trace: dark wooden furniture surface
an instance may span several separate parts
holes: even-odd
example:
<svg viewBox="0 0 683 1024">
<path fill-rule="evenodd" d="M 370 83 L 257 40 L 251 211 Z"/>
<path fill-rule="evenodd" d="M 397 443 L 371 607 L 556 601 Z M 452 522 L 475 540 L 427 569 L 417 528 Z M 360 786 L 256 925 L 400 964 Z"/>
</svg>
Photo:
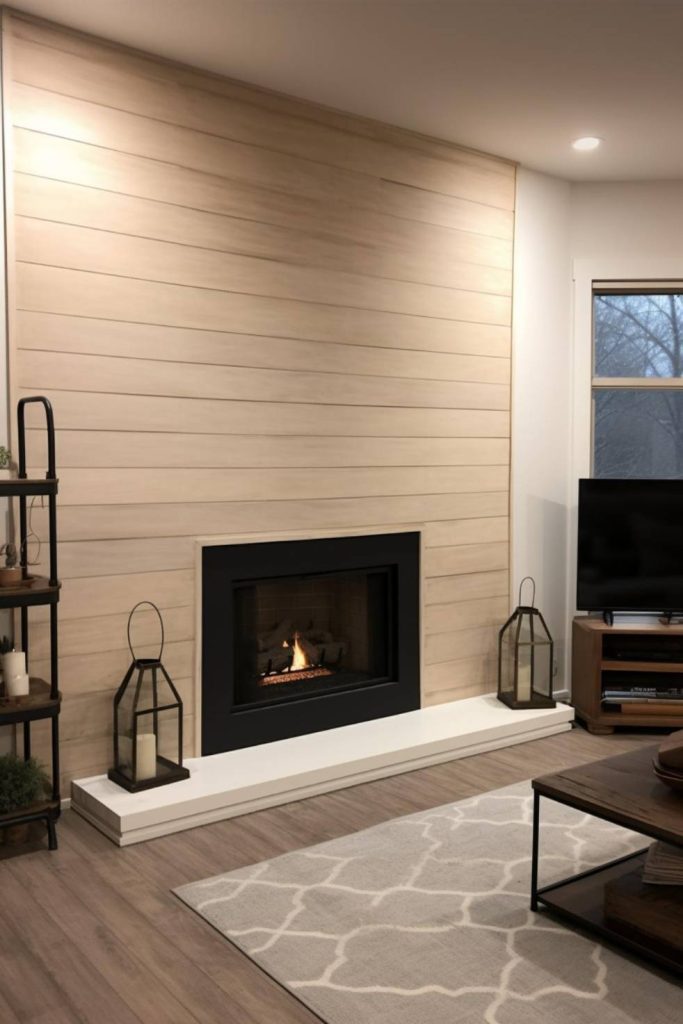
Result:
<svg viewBox="0 0 683 1024">
<path fill-rule="evenodd" d="M 683 674 L 683 655 L 672 651 L 671 660 L 613 660 L 605 650 L 605 638 L 624 636 L 637 646 L 639 637 L 648 640 L 656 636 L 665 646 L 669 642 L 678 645 L 683 639 L 683 625 L 652 623 L 634 624 L 626 623 L 609 626 L 600 619 L 587 616 L 576 616 L 573 621 L 572 644 L 572 703 L 578 716 L 593 734 L 610 734 L 617 727 L 683 728 L 683 701 L 680 714 L 658 708 L 655 713 L 630 704 L 628 712 L 605 710 L 602 705 L 602 689 L 612 674 L 619 672 L 636 672 L 649 674 L 655 683 L 677 673 Z"/>
<path fill-rule="evenodd" d="M 643 885 L 640 876 L 644 862 L 644 851 L 639 852 L 542 888 L 538 888 L 540 798 L 544 797 L 639 833 L 683 848 L 683 795 L 674 792 L 657 779 L 652 770 L 652 763 L 657 751 L 656 744 L 635 751 L 533 779 L 534 815 L 531 908 L 537 911 L 539 904 L 563 919 L 594 933 L 683 976 L 683 888 L 667 887 L 671 901 L 680 907 L 680 915 L 662 912 L 663 892 L 656 887 Z"/>
</svg>

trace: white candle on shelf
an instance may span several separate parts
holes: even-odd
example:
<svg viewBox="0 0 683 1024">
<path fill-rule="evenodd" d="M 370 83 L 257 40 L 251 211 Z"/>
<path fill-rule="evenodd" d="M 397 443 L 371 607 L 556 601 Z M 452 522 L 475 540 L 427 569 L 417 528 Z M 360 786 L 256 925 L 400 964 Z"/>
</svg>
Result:
<svg viewBox="0 0 683 1024">
<path fill-rule="evenodd" d="M 27 673 L 23 672 L 10 677 L 6 679 L 6 695 L 10 697 L 28 696 L 30 690 L 29 677 Z"/>
<path fill-rule="evenodd" d="M 135 781 L 141 781 L 156 777 L 156 736 L 152 733 L 142 733 L 137 736 L 136 750 L 137 760 Z"/>
<path fill-rule="evenodd" d="M 9 686 L 9 682 L 13 677 L 25 674 L 27 670 L 26 667 L 26 657 L 25 652 L 13 650 L 2 655 L 2 663 L 3 673 L 7 686 Z"/>
</svg>

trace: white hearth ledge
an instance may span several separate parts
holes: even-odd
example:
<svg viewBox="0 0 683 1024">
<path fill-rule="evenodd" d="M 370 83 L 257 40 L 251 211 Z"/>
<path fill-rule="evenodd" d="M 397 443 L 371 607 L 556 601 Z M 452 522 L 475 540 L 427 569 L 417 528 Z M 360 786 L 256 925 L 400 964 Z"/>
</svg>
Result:
<svg viewBox="0 0 683 1024">
<path fill-rule="evenodd" d="M 573 709 L 561 703 L 553 710 L 511 711 L 491 694 L 240 750 L 185 761 L 191 772 L 190 779 L 136 794 L 128 793 L 102 775 L 72 782 L 72 808 L 121 847 L 313 795 L 570 730 L 574 715 Z"/>
</svg>

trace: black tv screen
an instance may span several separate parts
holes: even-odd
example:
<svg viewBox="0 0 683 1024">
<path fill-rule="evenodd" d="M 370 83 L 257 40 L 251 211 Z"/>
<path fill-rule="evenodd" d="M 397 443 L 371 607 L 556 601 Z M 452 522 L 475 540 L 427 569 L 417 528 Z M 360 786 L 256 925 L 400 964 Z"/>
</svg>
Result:
<svg viewBox="0 0 683 1024">
<path fill-rule="evenodd" d="M 589 611 L 651 611 L 656 612 L 683 611 L 683 480 L 646 480 L 582 479 L 579 483 L 577 609 Z"/>
</svg>

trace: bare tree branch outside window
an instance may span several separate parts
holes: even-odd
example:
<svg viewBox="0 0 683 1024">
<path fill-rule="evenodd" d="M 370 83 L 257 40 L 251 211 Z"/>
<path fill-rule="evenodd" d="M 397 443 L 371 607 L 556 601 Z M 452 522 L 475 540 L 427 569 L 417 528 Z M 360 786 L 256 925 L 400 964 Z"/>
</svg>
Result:
<svg viewBox="0 0 683 1024">
<path fill-rule="evenodd" d="M 673 387 L 636 386 L 637 379 L 681 379 L 683 375 L 683 294 L 605 294 L 594 296 L 594 475 L 598 477 L 663 478 L 683 478 L 683 379 L 680 389 Z M 600 378 L 634 378 L 634 385 L 627 387 L 600 387 Z"/>
</svg>

